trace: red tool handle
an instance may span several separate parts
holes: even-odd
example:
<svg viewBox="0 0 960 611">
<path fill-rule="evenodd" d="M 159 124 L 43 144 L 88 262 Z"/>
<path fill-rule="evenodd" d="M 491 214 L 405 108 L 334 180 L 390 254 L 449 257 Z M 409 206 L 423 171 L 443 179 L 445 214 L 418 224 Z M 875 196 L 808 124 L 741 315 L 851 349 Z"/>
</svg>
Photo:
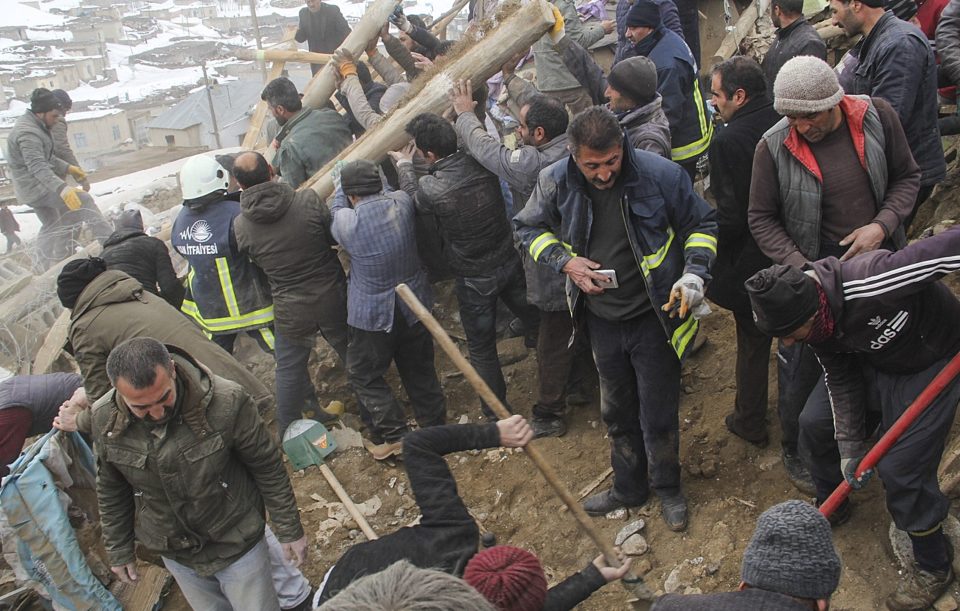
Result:
<svg viewBox="0 0 960 611">
<path fill-rule="evenodd" d="M 919 416 L 940 393 L 949 385 L 960 372 L 960 353 L 958 353 L 916 398 L 907 409 L 871 449 L 859 464 L 855 473 L 858 478 L 865 471 L 872 469 Z M 828 517 L 842 504 L 852 489 L 845 479 L 820 507 L 820 511 L 824 517 Z"/>
</svg>

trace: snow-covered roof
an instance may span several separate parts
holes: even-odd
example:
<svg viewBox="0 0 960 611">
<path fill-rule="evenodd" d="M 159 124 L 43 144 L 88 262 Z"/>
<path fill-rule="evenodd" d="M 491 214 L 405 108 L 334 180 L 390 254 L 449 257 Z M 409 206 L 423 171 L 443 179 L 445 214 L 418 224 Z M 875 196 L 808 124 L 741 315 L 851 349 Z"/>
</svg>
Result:
<svg viewBox="0 0 960 611">
<path fill-rule="evenodd" d="M 2 7 L 3 15 L 3 26 L 20 26 L 29 27 L 58 26 L 63 25 L 65 18 L 45 11 L 38 10 L 14 0 L 11 2 L 4 2 Z"/>
<path fill-rule="evenodd" d="M 123 109 L 104 109 L 102 110 L 97 110 L 74 112 L 69 112 L 67 116 L 68 122 L 72 123 L 81 121 L 101 118 L 122 113 Z"/>
<path fill-rule="evenodd" d="M 211 94 L 218 124 L 224 126 L 242 119 L 259 99 L 263 84 L 258 80 L 250 79 L 228 81 L 212 87 Z M 171 129 L 186 129 L 197 124 L 212 125 L 208 101 L 202 86 L 186 98 L 151 121 L 147 126 L 148 128 Z"/>
</svg>

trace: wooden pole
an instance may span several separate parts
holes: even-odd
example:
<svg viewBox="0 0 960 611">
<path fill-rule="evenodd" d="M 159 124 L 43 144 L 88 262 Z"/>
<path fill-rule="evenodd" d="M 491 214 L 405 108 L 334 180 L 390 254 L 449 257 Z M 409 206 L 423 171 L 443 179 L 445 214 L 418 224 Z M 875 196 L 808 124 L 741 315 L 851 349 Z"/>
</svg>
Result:
<svg viewBox="0 0 960 611">
<path fill-rule="evenodd" d="M 446 29 L 453 20 L 469 2 L 469 0 L 458 0 L 451 9 L 439 17 L 429 29 L 433 34 L 442 39 L 446 39 Z"/>
<path fill-rule="evenodd" d="M 217 147 L 219 149 L 223 148 L 221 142 L 220 133 L 216 116 L 216 112 L 212 98 L 205 62 L 201 62 L 201 65 L 204 82 L 204 87 L 210 111 L 213 130 Z"/>
<path fill-rule="evenodd" d="M 369 42 L 377 36 L 390 15 L 398 3 L 398 0 L 375 0 L 341 45 L 341 48 L 346 48 L 355 57 L 360 57 Z M 311 80 L 304 91 L 303 106 L 310 108 L 319 108 L 325 105 L 336 90 L 335 66 L 328 62 Z"/>
<path fill-rule="evenodd" d="M 249 4 L 251 16 L 254 28 L 256 44 L 258 50 L 263 50 L 262 40 L 258 16 L 256 12 L 256 4 L 257 0 L 249 0 Z M 260 68 L 264 79 L 267 79 L 268 75 L 265 63 L 262 59 L 260 62 Z"/>
<path fill-rule="evenodd" d="M 519 8 L 482 39 L 459 56 L 440 66 L 436 72 L 419 78 L 430 78 L 409 102 L 391 111 L 380 124 L 367 132 L 309 179 L 300 188 L 313 188 L 323 200 L 333 193 L 332 170 L 338 162 L 364 159 L 377 162 L 386 157 L 387 152 L 399 149 L 411 139 L 404 131 L 406 124 L 415 116 L 422 113 L 442 113 L 449 105 L 449 91 L 454 80 L 469 79 L 479 84 L 500 70 L 503 63 L 520 51 L 528 48 L 546 32 L 554 21 L 550 3 L 545 0 L 534 0 Z"/>
<path fill-rule="evenodd" d="M 322 64 L 329 62 L 333 54 L 317 53 L 299 50 L 275 49 L 252 50 L 248 49 L 241 49 L 236 52 L 236 55 L 239 59 L 261 61 L 277 61 Z"/>
<path fill-rule="evenodd" d="M 436 341 L 498 418 L 503 419 L 509 418 L 511 414 L 473 367 L 466 359 L 438 322 L 405 283 L 396 287 L 397 294 L 407 305 L 430 332 Z M 574 517 L 583 531 L 601 551 L 609 565 L 615 567 L 621 566 L 620 560 L 612 544 L 602 536 L 578 501 L 560 479 L 554 468 L 539 450 L 537 445 L 531 443 L 523 448 L 524 452 L 537 468 Z M 651 601 L 655 598 L 640 576 L 633 579 L 624 578 L 624 582 L 640 600 Z"/>
<path fill-rule="evenodd" d="M 319 468 L 326 480 L 360 528 L 368 540 L 375 540 L 379 537 L 369 524 L 331 470 L 326 464 L 318 464 Z"/>
</svg>

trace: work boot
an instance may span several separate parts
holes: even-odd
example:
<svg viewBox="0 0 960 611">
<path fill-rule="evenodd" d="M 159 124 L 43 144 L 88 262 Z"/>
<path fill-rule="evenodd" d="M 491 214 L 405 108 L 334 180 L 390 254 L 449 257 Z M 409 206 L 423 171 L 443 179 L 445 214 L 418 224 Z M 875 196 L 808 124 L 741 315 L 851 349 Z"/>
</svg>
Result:
<svg viewBox="0 0 960 611">
<path fill-rule="evenodd" d="M 940 572 L 929 572 L 914 564 L 913 570 L 907 571 L 898 584 L 897 589 L 886 598 L 886 606 L 891 611 L 922 611 L 927 609 L 948 590 L 954 578 L 952 567 L 948 566 L 947 570 Z"/>
<path fill-rule="evenodd" d="M 399 457 L 402 453 L 402 441 L 398 441 L 394 442 L 385 442 L 377 445 L 371 444 L 365 444 L 366 448 L 371 454 L 375 460 L 382 461 L 392 457 Z"/>
<path fill-rule="evenodd" d="M 687 529 L 688 519 L 687 503 L 685 497 L 681 494 L 677 494 L 673 496 L 661 498 L 661 509 L 662 517 L 670 530 L 676 532 L 681 532 Z"/>
<path fill-rule="evenodd" d="M 730 414 L 725 417 L 725 425 L 729 432 L 742 439 L 760 448 L 766 448 L 769 442 L 769 438 L 765 430 L 759 436 L 758 434 L 748 435 L 736 425 L 734 415 Z"/>
<path fill-rule="evenodd" d="M 583 508 L 588 515 L 597 516 L 602 516 L 615 510 L 623 508 L 638 507 L 646 503 L 646 499 L 633 503 L 621 501 L 612 488 L 588 497 L 582 503 Z"/>
<path fill-rule="evenodd" d="M 789 480 L 797 489 L 805 494 L 811 494 L 815 495 L 817 492 L 816 487 L 809 472 L 798 455 L 782 447 L 782 461 Z"/>
<path fill-rule="evenodd" d="M 562 418 L 556 417 L 538 417 L 534 416 L 532 420 L 532 429 L 534 433 L 534 438 L 551 437 L 560 437 L 564 435 L 566 431 L 566 426 Z"/>
</svg>

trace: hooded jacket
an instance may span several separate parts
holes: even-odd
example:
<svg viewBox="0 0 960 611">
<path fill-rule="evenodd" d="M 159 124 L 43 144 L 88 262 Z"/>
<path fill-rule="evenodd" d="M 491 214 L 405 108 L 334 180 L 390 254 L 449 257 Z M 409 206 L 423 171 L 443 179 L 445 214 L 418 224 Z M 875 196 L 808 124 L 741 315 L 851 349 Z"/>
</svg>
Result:
<svg viewBox="0 0 960 611">
<path fill-rule="evenodd" d="M 176 275 L 166 245 L 159 239 L 146 235 L 143 231 L 134 229 L 122 229 L 114 232 L 104 243 L 100 257 L 106 262 L 108 269 L 116 269 L 126 273 L 136 279 L 148 291 L 161 297 L 172 306 L 179 309 L 183 301 L 184 287 Z"/>
<path fill-rule="evenodd" d="M 18 203 L 31 206 L 53 206 L 62 205 L 59 193 L 67 185 L 61 176 L 66 176 L 69 164 L 54 155 L 54 142 L 49 129 L 29 109 L 18 118 L 10 132 L 7 141 L 7 158 L 10 175 Z"/>
<path fill-rule="evenodd" d="M 915 374 L 946 358 L 950 358 L 960 350 L 960 302 L 945 285 L 937 281 L 946 274 L 960 269 L 960 227 L 955 226 L 936 236 L 917 241 L 897 252 L 878 250 L 858 255 L 843 263 L 832 257 L 816 261 L 810 265 L 825 292 L 835 323 L 834 335 L 827 341 L 811 345 L 824 369 L 833 409 L 837 440 L 843 457 L 857 456 L 866 450 L 867 433 L 864 420 L 862 360 L 878 371 L 893 374 Z"/>
<path fill-rule="evenodd" d="M 336 243 L 330 232 L 331 213 L 313 190 L 294 191 L 289 185 L 276 182 L 267 182 L 247 188 L 241 194 L 241 215 L 234 220 L 234 230 L 239 252 L 251 258 L 266 274 L 273 297 L 276 332 L 290 338 L 312 337 L 324 321 L 340 321 L 346 325 L 346 277 L 333 248 Z"/>
<path fill-rule="evenodd" d="M 276 138 L 280 143 L 275 159 L 275 165 L 279 170 L 282 180 L 294 188 L 299 187 L 352 142 L 352 136 L 348 122 L 343 116 L 331 109 L 325 108 L 316 109 L 304 108 L 285 123 L 280 130 Z"/>
<path fill-rule="evenodd" d="M 621 126 L 626 131 L 631 144 L 634 148 L 648 151 L 671 159 L 671 128 L 662 107 L 662 96 L 656 92 L 654 99 L 640 106 L 624 112 L 616 112 Z M 566 66 L 586 90 L 594 103 L 598 105 L 607 103 L 606 91 L 608 83 L 602 70 L 583 47 L 565 36 L 556 45 Z"/>
<path fill-rule="evenodd" d="M 93 430 L 97 460 L 97 494 L 105 548 L 111 567 L 133 562 L 135 540 L 149 550 L 190 567 L 203 576 L 211 575 L 233 563 L 264 538 L 265 510 L 269 511 L 274 532 L 280 542 L 293 542 L 304 536 L 295 499 L 277 444 L 259 416 L 250 396 L 238 384 L 214 375 L 184 353 L 174 350 L 176 397 L 174 417 L 164 425 L 165 435 L 156 436 L 154 427 L 132 415 L 120 395 L 112 389 L 93 406 Z"/>
<path fill-rule="evenodd" d="M 255 400 L 262 414 L 273 401 L 272 395 L 262 383 L 233 357 L 205 336 L 202 331 L 185 316 L 158 297 L 144 290 L 140 283 L 121 271 L 108 270 L 95 278 L 81 293 L 71 314 L 68 335 L 70 350 L 76 360 L 84 380 L 84 387 L 91 402 L 106 394 L 112 387 L 106 373 L 106 360 L 113 348 L 124 341 L 136 337 L 151 337 L 184 350 L 215 373 L 240 384 Z"/>
<path fill-rule="evenodd" d="M 643 274 L 647 295 L 678 358 L 683 359 L 697 332 L 699 322 L 690 315 L 686 319 L 670 318 L 660 308 L 667 302 L 672 285 L 685 273 L 696 274 L 709 283 L 709 270 L 716 255 L 716 223 L 714 210 L 693 191 L 691 180 L 681 167 L 649 152 L 632 149 L 624 139 L 624 154 L 621 168 L 623 185 L 622 211 L 630 247 Z M 540 172 L 537 185 L 526 206 L 513 220 L 519 240 L 534 259 L 560 273 L 567 262 L 579 253 L 588 253 L 593 213 L 584 178 L 571 157 L 556 162 Z M 579 288 L 568 278 L 566 282 L 568 306 L 575 321 L 580 317 L 582 300 Z"/>
</svg>

